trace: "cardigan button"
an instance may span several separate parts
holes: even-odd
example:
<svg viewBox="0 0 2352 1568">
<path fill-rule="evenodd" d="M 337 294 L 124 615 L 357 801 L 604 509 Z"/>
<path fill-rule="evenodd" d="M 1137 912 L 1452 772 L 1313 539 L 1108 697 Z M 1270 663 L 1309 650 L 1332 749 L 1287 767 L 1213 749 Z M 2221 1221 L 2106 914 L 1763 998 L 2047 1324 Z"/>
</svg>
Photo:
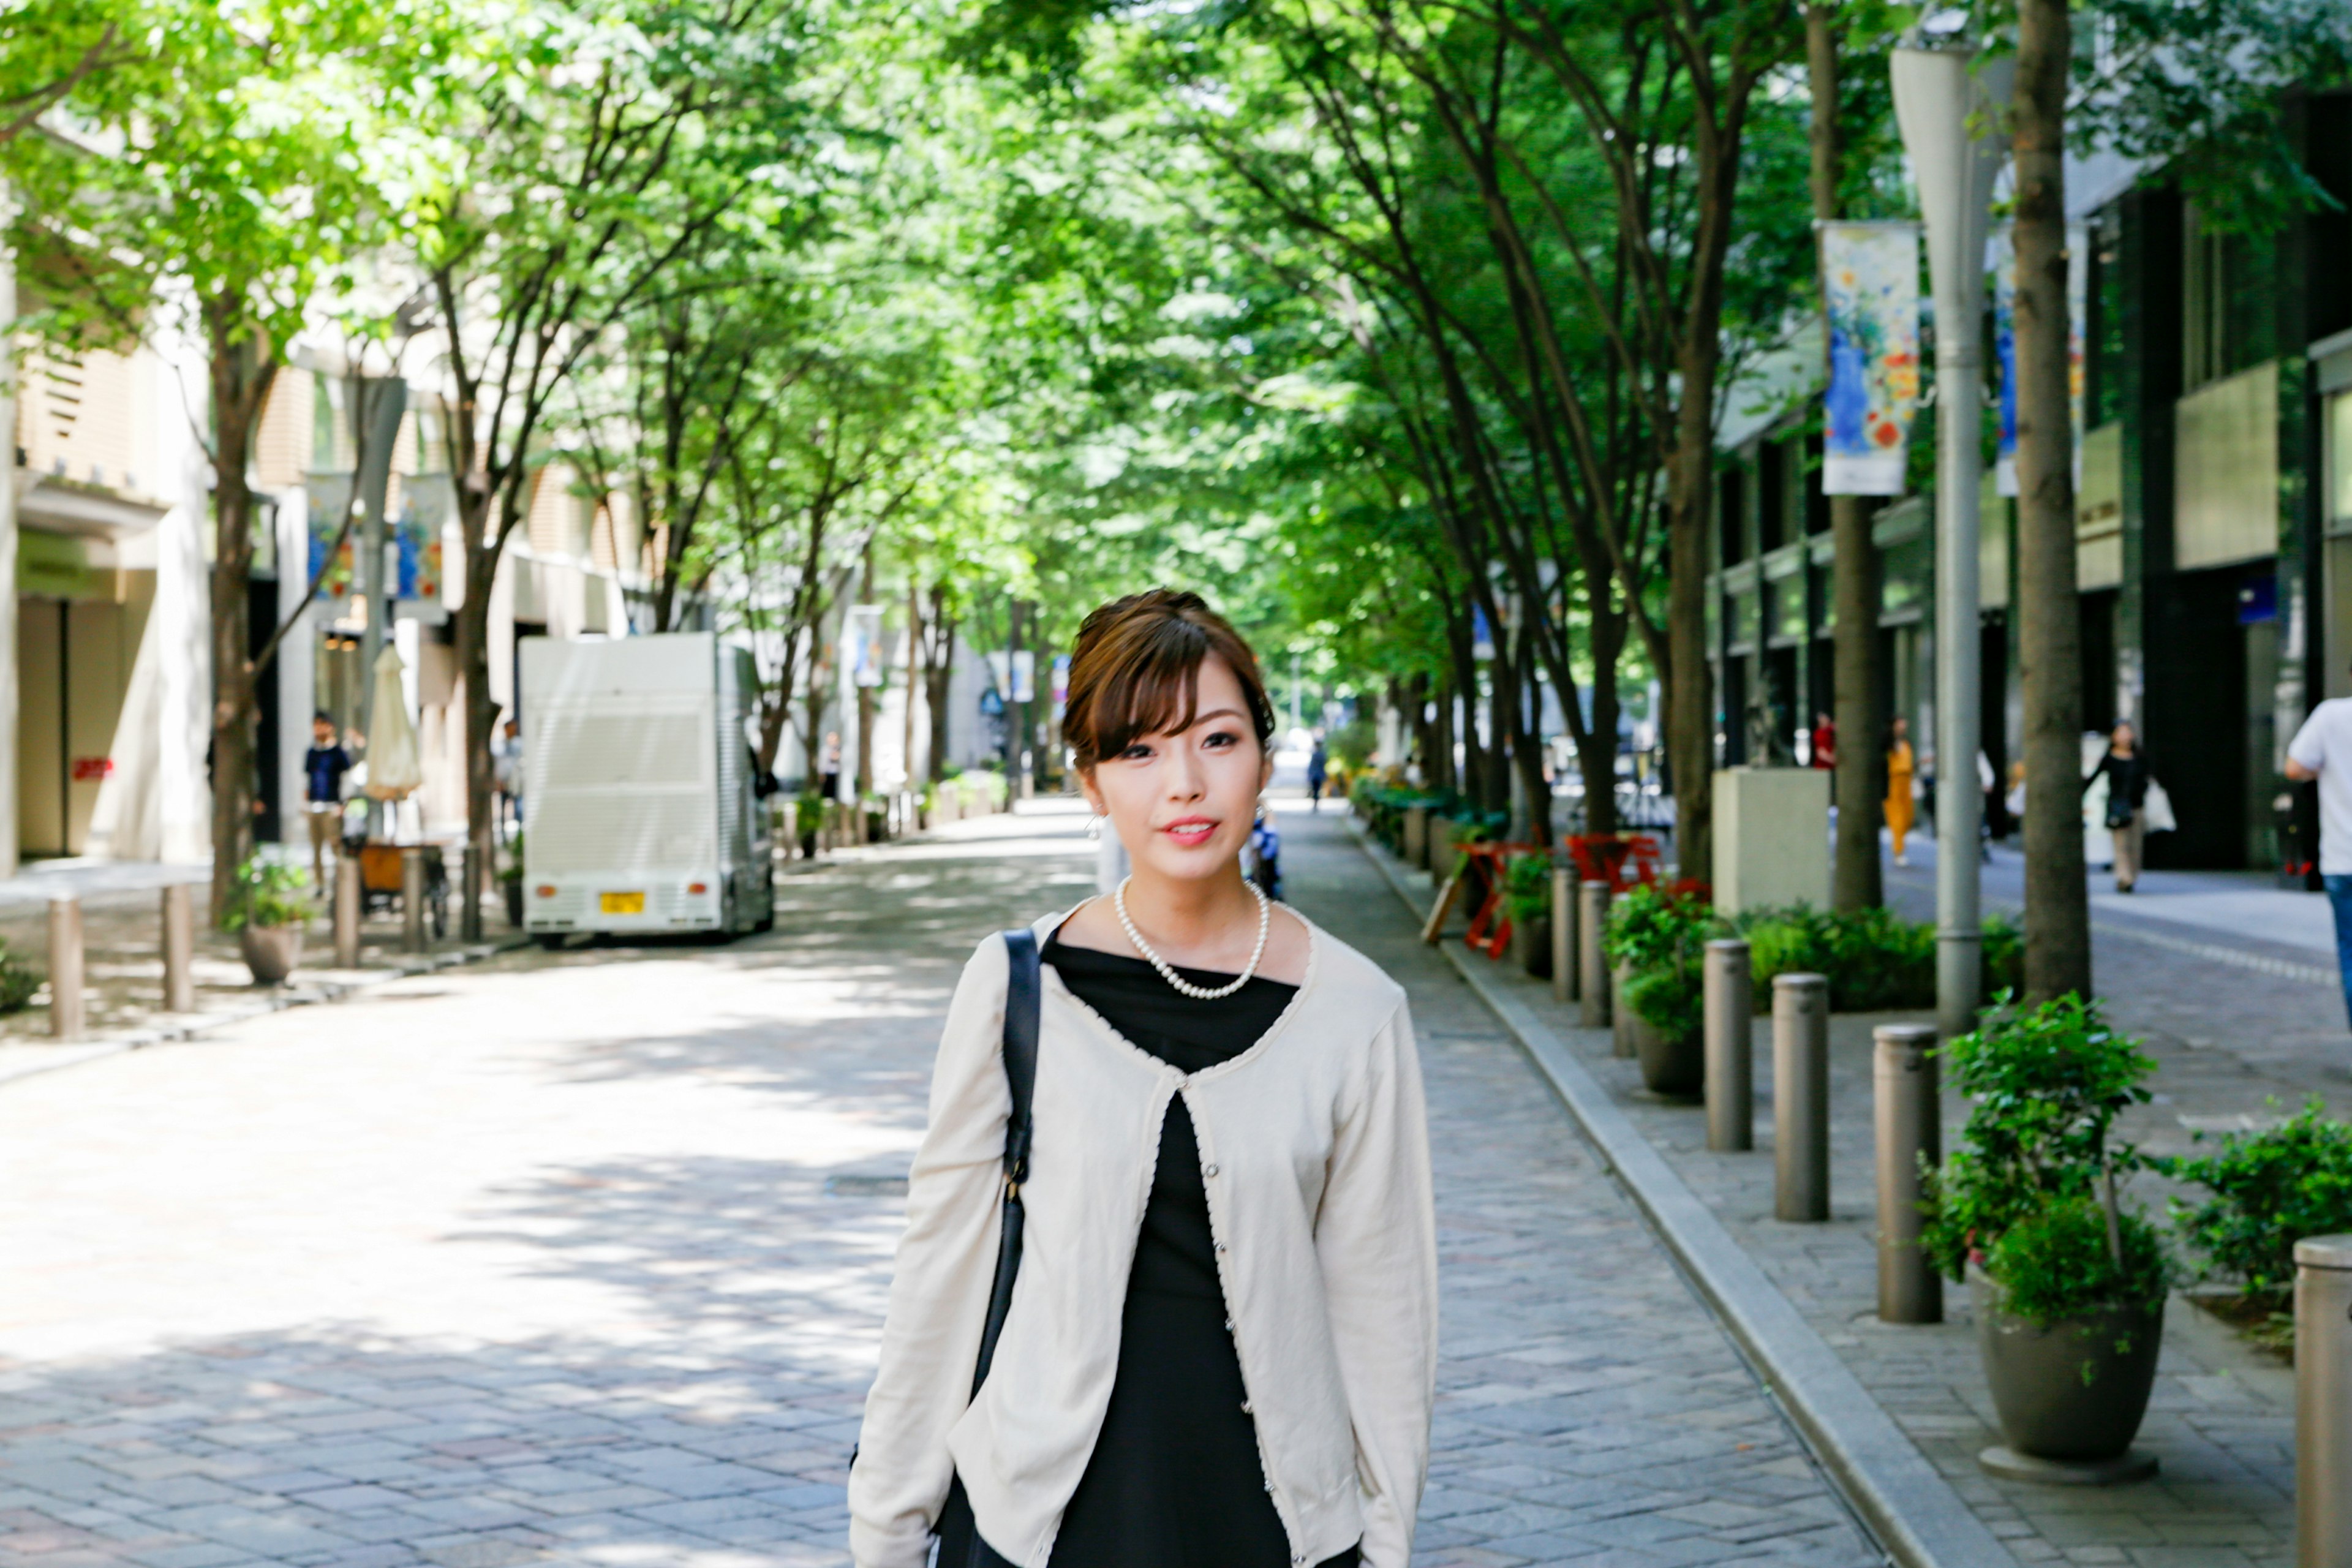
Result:
<svg viewBox="0 0 2352 1568">
<path fill-rule="evenodd" d="M 1225 1253 L 1227 1249 L 1225 1244 L 1220 1243 L 1214 1244 L 1214 1253 L 1221 1255 Z"/>
<path fill-rule="evenodd" d="M 1254 1409 L 1250 1401 L 1244 1400 L 1240 1406 L 1241 1412 L 1244 1414 L 1252 1414 Z"/>
<path fill-rule="evenodd" d="M 1218 1167 L 1214 1163 L 1204 1165 L 1203 1173 L 1206 1177 L 1214 1178 L 1218 1173 Z"/>
<path fill-rule="evenodd" d="M 1233 1331 L 1234 1326 L 1233 1321 L 1229 1318 L 1224 1321 L 1223 1325 L 1224 1331 L 1229 1333 Z"/>
</svg>

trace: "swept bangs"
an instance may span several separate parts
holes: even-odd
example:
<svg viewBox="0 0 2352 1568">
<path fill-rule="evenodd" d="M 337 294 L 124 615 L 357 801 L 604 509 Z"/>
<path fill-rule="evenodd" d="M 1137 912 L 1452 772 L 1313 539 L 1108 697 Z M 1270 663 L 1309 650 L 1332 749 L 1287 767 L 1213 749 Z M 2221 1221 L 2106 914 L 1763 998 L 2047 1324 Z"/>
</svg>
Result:
<svg viewBox="0 0 2352 1568">
<path fill-rule="evenodd" d="M 1243 690 L 1262 751 L 1273 733 L 1275 717 L 1253 653 L 1236 632 L 1196 595 L 1160 589 L 1110 602 L 1090 614 L 1081 629 L 1072 660 L 1063 733 L 1079 768 L 1090 769 L 1105 757 L 1115 757 L 1144 735 L 1182 732 L 1197 721 L 1199 671 L 1205 658 L 1215 653 L 1232 668 Z"/>
</svg>

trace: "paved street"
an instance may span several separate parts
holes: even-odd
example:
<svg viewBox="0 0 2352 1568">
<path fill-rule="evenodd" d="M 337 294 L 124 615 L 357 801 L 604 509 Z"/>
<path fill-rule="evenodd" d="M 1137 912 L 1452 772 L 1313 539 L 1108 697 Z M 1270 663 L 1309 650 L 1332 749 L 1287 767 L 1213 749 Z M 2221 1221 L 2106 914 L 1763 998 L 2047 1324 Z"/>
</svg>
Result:
<svg viewBox="0 0 2352 1568">
<path fill-rule="evenodd" d="M 906 1160 L 919 1131 L 929 1059 L 950 984 L 975 939 L 1005 921 L 1073 900 L 1091 879 L 1075 814 L 1053 805 L 792 877 L 778 933 L 738 947 L 527 953 L 6 1086 L 0 1099 L 0 1562 L 208 1568 L 250 1563 L 480 1568 L 532 1561 L 732 1568 L 843 1563 L 842 1472 L 873 1352 Z M 1412 987 L 1433 1095 L 1445 1297 L 1437 1446 L 1418 1560 L 1432 1564 L 1795 1563 L 1837 1568 L 1875 1561 L 1781 1420 L 1516 1050 L 1438 957 L 1412 944 L 1406 915 L 1333 822 L 1285 814 L 1292 897 Z"/>
</svg>

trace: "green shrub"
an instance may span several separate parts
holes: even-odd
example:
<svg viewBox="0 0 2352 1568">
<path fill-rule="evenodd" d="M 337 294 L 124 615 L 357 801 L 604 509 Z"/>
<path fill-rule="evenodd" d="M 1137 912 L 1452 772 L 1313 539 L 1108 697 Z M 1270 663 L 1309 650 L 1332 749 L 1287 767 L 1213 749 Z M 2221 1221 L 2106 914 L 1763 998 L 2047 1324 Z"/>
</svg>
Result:
<svg viewBox="0 0 2352 1568">
<path fill-rule="evenodd" d="M 524 830 L 518 828 L 507 845 L 507 859 L 498 868 L 497 879 L 502 884 L 520 883 L 524 876 L 525 858 Z"/>
<path fill-rule="evenodd" d="M 2135 1150 L 2111 1139 L 2116 1116 L 2150 1098 L 2142 1083 L 2154 1067 L 2133 1040 L 2109 1030 L 2095 1005 L 2070 994 L 2027 1010 L 2003 1000 L 1986 1011 L 1979 1029 L 1941 1047 L 1948 1081 L 1973 1102 L 1957 1150 L 1939 1171 L 1928 1170 L 1923 1249 L 1938 1268 L 1957 1281 L 1975 1261 L 2007 1289 L 2020 1283 L 1992 1270 L 2007 1237 L 2028 1221 L 2049 1227 L 2069 1223 L 2045 1214 L 2054 1205 L 2089 1203 L 2100 1208 L 2100 1240 L 2109 1252 L 2108 1286 L 2135 1288 L 2143 1276 L 2127 1246 L 2119 1258 L 2106 1239 L 2125 1229 L 2116 1179 L 2143 1163 Z M 2038 1302 L 2060 1300 L 2062 1280 L 2027 1275 Z M 2019 1265 L 2044 1256 L 2037 1231 L 2020 1241 Z M 2070 1296 L 2074 1307 L 2097 1304 Z"/>
<path fill-rule="evenodd" d="M 1551 911 L 1551 856 L 1539 853 L 1510 857 L 1505 874 L 1506 912 L 1515 926 L 1549 918 Z"/>
<path fill-rule="evenodd" d="M 1638 886 L 1612 903 L 1602 945 L 1612 966 L 1626 968 L 1625 1003 L 1637 1016 L 1670 1038 L 1684 1039 L 1700 1030 L 1704 1021 L 1703 944 L 1721 928 L 1706 894 L 1695 884 Z"/>
<path fill-rule="evenodd" d="M 1985 1252 L 1982 1273 L 2000 1287 L 2006 1311 L 2043 1325 L 2109 1305 L 2146 1305 L 2161 1298 L 2169 1287 L 2171 1269 L 2158 1228 L 2137 1211 L 2116 1211 L 2117 1230 L 2110 1237 L 2107 1208 L 2098 1200 L 2087 1196 L 2053 1199 L 2016 1219 Z"/>
<path fill-rule="evenodd" d="M 249 926 L 263 930 L 302 924 L 313 911 L 308 872 L 297 864 L 268 860 L 257 855 L 248 858 L 235 872 L 230 898 L 221 921 L 222 930 L 235 933 Z"/>
<path fill-rule="evenodd" d="M 2325 1102 L 2315 1096 L 2295 1118 L 2263 1131 L 2227 1135 L 2217 1153 L 2202 1158 L 2168 1158 L 2150 1162 L 2169 1177 L 2203 1186 L 2213 1195 L 2200 1204 L 2174 1199 L 2172 1216 L 2185 1241 L 2200 1255 L 2200 1277 L 2234 1279 L 2248 1297 L 2282 1304 L 2294 1287 L 2294 1243 L 2308 1237 L 2352 1233 L 2352 1127 L 2325 1116 Z"/>
<path fill-rule="evenodd" d="M 1636 972 L 1667 965 L 1686 945 L 1696 948 L 1716 928 L 1715 913 L 1706 899 L 1691 889 L 1647 884 L 1637 886 L 1611 903 L 1602 947 L 1612 967 L 1623 966 Z"/>
<path fill-rule="evenodd" d="M 1701 961 L 1695 955 L 1678 955 L 1667 963 L 1633 972 L 1625 987 L 1626 1005 L 1643 1020 L 1669 1040 L 1685 1040 L 1702 1032 L 1705 1021 L 1704 970 Z"/>
<path fill-rule="evenodd" d="M 1772 979 L 1785 973 L 1819 973 L 1829 980 L 1832 1009 L 1841 1012 L 1913 1010 L 1936 1005 L 1936 935 L 1932 923 L 1905 921 L 1882 906 L 1853 911 L 1823 911 L 1801 905 L 1747 911 L 1732 922 L 1735 932 L 1750 942 L 1755 1007 L 1761 1012 L 1770 1008 Z M 2015 927 L 1996 917 L 1984 922 L 1985 995 L 2017 988 L 2023 945 Z"/>
<path fill-rule="evenodd" d="M 44 977 L 9 950 L 4 938 L 0 940 L 0 1016 L 14 1014 L 26 1008 L 42 983 Z"/>
</svg>

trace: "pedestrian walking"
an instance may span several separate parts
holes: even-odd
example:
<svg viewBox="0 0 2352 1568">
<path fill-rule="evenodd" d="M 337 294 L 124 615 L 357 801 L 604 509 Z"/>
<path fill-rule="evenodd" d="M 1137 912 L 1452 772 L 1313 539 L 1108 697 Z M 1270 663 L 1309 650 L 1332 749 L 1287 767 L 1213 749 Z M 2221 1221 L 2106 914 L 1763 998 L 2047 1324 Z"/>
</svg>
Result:
<svg viewBox="0 0 2352 1568">
<path fill-rule="evenodd" d="M 499 811 L 501 826 L 519 828 L 523 821 L 524 757 L 519 721 L 511 716 L 504 721 L 499 737 L 493 744 L 493 774 L 499 799 Z"/>
<path fill-rule="evenodd" d="M 1244 858 L 1245 877 L 1268 898 L 1278 900 L 1283 897 L 1280 866 L 1280 837 L 1271 808 L 1262 808 L 1249 836 Z"/>
<path fill-rule="evenodd" d="M 1269 774 L 1274 714 L 1248 646 L 1195 595 L 1158 589 L 1098 607 L 1080 628 L 1063 729 L 1087 801 L 1129 848 L 1133 872 L 1112 894 L 980 944 L 950 1007 L 847 1502 L 856 1568 L 924 1568 L 934 1547 L 949 1568 L 1053 1563 L 1053 1568 L 1403 1568 L 1425 1477 L 1435 1354 L 1435 1228 L 1422 1085 L 1404 992 L 1367 959 L 1250 887 L 1239 858 Z M 1018 1279 L 1007 1296 L 995 1289 L 1001 1263 Z"/>
<path fill-rule="evenodd" d="M 842 762 L 842 745 L 839 731 L 827 731 L 823 742 L 820 777 L 821 781 L 820 795 L 827 801 L 838 800 Z"/>
<path fill-rule="evenodd" d="M 1836 759 L 1836 736 L 1834 721 L 1827 712 L 1817 713 L 1816 721 L 1811 732 L 1809 763 L 1813 769 L 1829 770 L 1834 769 Z"/>
<path fill-rule="evenodd" d="M 1899 715 L 1892 720 L 1889 746 L 1886 754 L 1887 791 L 1884 805 L 1885 820 L 1890 830 L 1895 865 L 1906 868 L 1906 839 L 1914 823 L 1915 803 L 1915 756 L 1907 737 L 1907 721 Z"/>
<path fill-rule="evenodd" d="M 336 742 L 335 725 L 328 714 L 320 710 L 314 715 L 312 745 L 304 753 L 306 823 L 313 861 L 314 887 L 328 888 L 325 867 L 330 845 L 341 848 L 343 786 L 352 762 L 349 752 Z"/>
<path fill-rule="evenodd" d="M 2084 794 L 2102 776 L 2108 782 L 2104 820 L 2113 837 L 2114 872 L 2116 892 L 2127 894 L 2134 890 L 2141 868 L 2147 822 L 2146 803 L 2151 777 L 2144 756 L 2137 752 L 2133 724 L 2122 721 L 2111 731 L 2108 749 L 2084 780 Z"/>
<path fill-rule="evenodd" d="M 1306 774 L 1310 798 L 1310 813 L 1319 814 L 1319 800 L 1328 780 L 1328 756 L 1325 740 L 1321 732 L 1316 731 Z"/>
<path fill-rule="evenodd" d="M 2290 743 L 2284 772 L 2297 783 L 2316 780 L 2320 809 L 2319 868 L 2333 914 L 2348 1018 L 2352 1018 L 2352 698 L 2323 700 L 2313 710 Z"/>
</svg>

